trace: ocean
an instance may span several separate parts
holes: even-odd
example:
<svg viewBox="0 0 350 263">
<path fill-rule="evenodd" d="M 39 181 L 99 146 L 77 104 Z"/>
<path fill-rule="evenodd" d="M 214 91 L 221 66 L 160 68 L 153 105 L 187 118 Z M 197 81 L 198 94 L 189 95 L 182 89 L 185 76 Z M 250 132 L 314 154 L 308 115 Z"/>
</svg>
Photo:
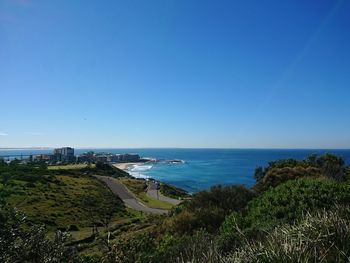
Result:
<svg viewBox="0 0 350 263">
<path fill-rule="evenodd" d="M 171 184 L 184 189 L 192 193 L 209 188 L 214 185 L 222 184 L 220 185 L 242 184 L 250 188 L 255 182 L 253 175 L 255 168 L 259 166 L 265 166 L 270 161 L 289 158 L 302 159 L 313 153 L 323 154 L 327 152 L 336 154 L 344 158 L 347 164 L 350 164 L 350 150 L 315 150 L 293 149 L 176 149 L 155 149 L 75 149 L 75 154 L 77 155 L 90 150 L 97 152 L 124 153 L 137 153 L 143 157 L 170 160 L 176 159 L 185 161 L 182 163 L 162 163 L 138 165 L 131 168 L 129 172 L 136 177 L 153 178 L 160 181 Z M 44 153 L 52 153 L 51 149 L 14 149 L 0 150 L 0 155 L 24 155 Z"/>
</svg>

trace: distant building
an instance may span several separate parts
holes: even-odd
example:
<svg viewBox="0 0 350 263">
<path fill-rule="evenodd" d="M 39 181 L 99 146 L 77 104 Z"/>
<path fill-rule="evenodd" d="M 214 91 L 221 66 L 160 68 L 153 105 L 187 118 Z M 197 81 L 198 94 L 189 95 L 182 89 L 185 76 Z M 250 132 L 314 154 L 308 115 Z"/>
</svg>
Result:
<svg viewBox="0 0 350 263">
<path fill-rule="evenodd" d="M 97 162 L 109 163 L 128 162 L 136 162 L 140 160 L 140 156 L 137 154 L 115 154 L 103 152 L 99 153 L 90 152 L 81 154 L 76 158 L 77 162 L 82 163 L 88 162 L 92 163 Z M 57 150 L 57 155 L 60 156 L 62 150 L 58 149 L 54 149 Z"/>
<path fill-rule="evenodd" d="M 64 148 L 60 148 L 54 149 L 53 155 L 52 157 L 54 162 L 72 162 L 75 160 L 74 153 L 74 149 L 70 147 L 62 147 Z"/>
<path fill-rule="evenodd" d="M 135 162 L 140 160 L 140 156 L 137 154 L 123 154 L 119 155 L 119 161 L 122 162 Z"/>
<path fill-rule="evenodd" d="M 89 162 L 93 162 L 95 161 L 94 157 L 94 153 L 93 151 L 89 151 L 89 152 L 84 153 L 77 156 L 77 159 L 76 157 L 77 162 L 82 163 Z"/>
<path fill-rule="evenodd" d="M 104 155 L 98 155 L 100 156 L 95 156 L 95 160 L 98 162 L 100 162 L 107 163 L 108 159 L 108 157 Z"/>
<path fill-rule="evenodd" d="M 51 155 L 45 154 L 39 154 L 37 155 L 31 155 L 30 158 L 31 161 L 42 161 L 49 162 L 51 159 Z"/>
<path fill-rule="evenodd" d="M 116 162 L 120 162 L 120 158 L 118 157 L 121 155 L 117 154 L 115 155 L 110 155 L 109 158 L 109 162 L 116 163 Z"/>
</svg>

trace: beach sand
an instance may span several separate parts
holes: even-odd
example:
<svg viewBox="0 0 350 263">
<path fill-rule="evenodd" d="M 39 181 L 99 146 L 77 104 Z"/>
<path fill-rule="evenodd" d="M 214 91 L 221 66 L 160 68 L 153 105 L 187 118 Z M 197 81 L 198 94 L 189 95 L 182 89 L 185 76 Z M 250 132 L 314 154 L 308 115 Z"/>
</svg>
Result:
<svg viewBox="0 0 350 263">
<path fill-rule="evenodd" d="M 122 170 L 126 170 L 129 166 L 133 165 L 137 165 L 144 164 L 144 162 L 130 162 L 128 163 L 117 163 L 113 164 L 113 166 Z"/>
</svg>

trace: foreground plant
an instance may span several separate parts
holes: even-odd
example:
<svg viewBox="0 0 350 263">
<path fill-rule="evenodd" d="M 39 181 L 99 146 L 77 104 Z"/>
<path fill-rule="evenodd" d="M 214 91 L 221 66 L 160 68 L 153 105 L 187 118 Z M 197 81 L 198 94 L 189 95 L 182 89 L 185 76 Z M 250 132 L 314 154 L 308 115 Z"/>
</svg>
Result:
<svg viewBox="0 0 350 263">
<path fill-rule="evenodd" d="M 243 235 L 241 239 L 246 240 L 244 245 L 229 256 L 224 259 L 224 262 L 281 262 L 348 262 L 350 258 L 350 211 L 349 207 L 342 207 L 340 206 L 332 211 L 328 211 L 322 210 L 313 215 L 307 214 L 302 220 L 295 224 L 291 225 L 284 225 L 276 228 L 261 241 L 257 242 L 245 239 Z"/>
</svg>

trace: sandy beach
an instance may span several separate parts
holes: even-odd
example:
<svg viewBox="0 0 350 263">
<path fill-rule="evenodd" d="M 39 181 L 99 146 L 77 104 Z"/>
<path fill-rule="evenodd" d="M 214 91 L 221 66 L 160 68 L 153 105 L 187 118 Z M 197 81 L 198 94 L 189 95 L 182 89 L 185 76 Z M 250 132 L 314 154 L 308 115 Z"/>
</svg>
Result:
<svg viewBox="0 0 350 263">
<path fill-rule="evenodd" d="M 113 166 L 122 170 L 126 170 L 129 166 L 133 165 L 137 165 L 144 164 L 144 162 L 129 162 L 127 163 L 117 163 L 113 164 Z"/>
</svg>

